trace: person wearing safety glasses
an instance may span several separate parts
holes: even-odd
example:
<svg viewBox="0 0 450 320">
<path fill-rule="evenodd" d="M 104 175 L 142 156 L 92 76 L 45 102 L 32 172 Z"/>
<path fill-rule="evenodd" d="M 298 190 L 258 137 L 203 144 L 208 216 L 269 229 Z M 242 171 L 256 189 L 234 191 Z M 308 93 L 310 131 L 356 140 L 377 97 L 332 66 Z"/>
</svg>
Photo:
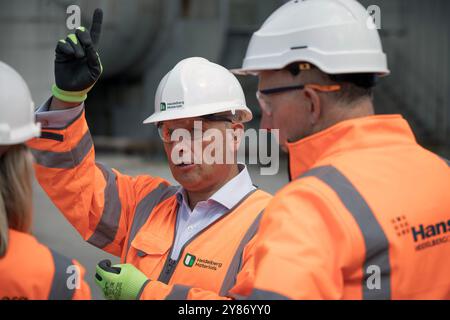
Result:
<svg viewBox="0 0 450 320">
<path fill-rule="evenodd" d="M 261 128 L 278 129 L 282 149 L 289 153 L 291 182 L 277 193 L 266 209 L 256 238 L 255 273 L 250 299 L 450 299 L 449 263 L 450 259 L 450 162 L 418 145 L 408 122 L 400 115 L 375 115 L 372 92 L 376 79 L 390 74 L 376 27 L 364 7 L 356 0 L 294 0 L 285 4 L 275 11 L 252 36 L 242 67 L 236 73 L 257 75 L 259 82 L 257 95 L 262 111 Z"/>
<path fill-rule="evenodd" d="M 134 177 L 127 176 L 96 161 L 94 147 L 84 113 L 84 99 L 102 73 L 100 58 L 95 49 L 101 31 L 102 11 L 96 9 L 90 33 L 83 26 L 57 43 L 55 63 L 55 84 L 52 89 L 53 96 L 36 112 L 45 137 L 37 138 L 28 143 L 36 159 L 35 170 L 38 181 L 54 203 L 87 242 L 119 257 L 122 263 L 114 266 L 107 260 L 98 263 L 95 279 L 107 299 L 190 299 L 230 297 L 236 292 L 249 292 L 252 274 L 253 239 L 263 211 L 271 196 L 253 185 L 245 165 L 236 163 L 236 156 L 245 122 L 251 120 L 253 113 L 247 108 L 242 88 L 234 75 L 224 68 L 205 59 L 195 57 L 180 61 L 160 82 L 155 96 L 155 111 L 144 123 L 156 124 L 163 143 L 171 172 L 180 185 L 175 187 L 162 178 L 145 175 Z M 213 159 L 204 159 L 204 152 L 211 144 L 215 144 Z"/>
</svg>

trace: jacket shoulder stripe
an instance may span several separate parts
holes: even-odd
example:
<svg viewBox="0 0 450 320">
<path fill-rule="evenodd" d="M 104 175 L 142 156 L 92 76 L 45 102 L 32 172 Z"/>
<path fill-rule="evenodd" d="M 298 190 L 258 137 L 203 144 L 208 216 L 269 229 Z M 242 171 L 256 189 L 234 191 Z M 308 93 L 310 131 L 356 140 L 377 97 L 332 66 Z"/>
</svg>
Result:
<svg viewBox="0 0 450 320">
<path fill-rule="evenodd" d="M 363 273 L 364 275 L 362 282 L 363 294 L 363 299 L 391 299 L 391 280 L 390 276 L 391 272 L 389 253 L 389 242 L 383 230 L 371 209 L 363 197 L 351 182 L 338 170 L 332 166 L 324 166 L 311 169 L 299 178 L 313 176 L 325 183 L 337 194 L 342 202 L 355 219 L 363 235 L 366 249 Z M 367 285 L 368 278 L 372 275 L 371 271 L 374 265 L 380 269 L 381 281 L 381 286 L 378 288 L 369 288 Z"/>
<path fill-rule="evenodd" d="M 243 253 L 246 246 L 251 240 L 255 235 L 259 227 L 263 212 L 261 212 L 254 221 L 248 229 L 234 255 L 223 281 L 220 293 L 221 296 L 227 295 L 229 290 L 235 285 L 236 281 L 237 275 L 240 271 L 242 267 L 242 263 Z"/>
<path fill-rule="evenodd" d="M 31 148 L 31 151 L 37 163 L 42 166 L 49 168 L 71 169 L 77 166 L 82 162 L 89 152 L 93 146 L 92 140 L 89 129 L 83 136 L 79 142 L 72 150 L 65 152 L 57 152 L 45 150 L 40 150 Z"/>
<path fill-rule="evenodd" d="M 116 174 L 109 168 L 100 163 L 96 163 L 96 166 L 102 171 L 106 184 L 104 191 L 104 206 L 102 214 L 94 232 L 87 241 L 89 243 L 99 248 L 103 248 L 114 241 L 118 231 L 121 214 L 121 204 L 116 179 Z"/>
<path fill-rule="evenodd" d="M 67 271 L 69 267 L 73 265 L 72 260 L 62 255 L 51 249 L 50 249 L 52 256 L 55 269 L 50 291 L 48 298 L 50 300 L 71 300 L 75 292 L 75 288 L 69 289 L 68 282 L 67 284 L 68 276 Z"/>
</svg>

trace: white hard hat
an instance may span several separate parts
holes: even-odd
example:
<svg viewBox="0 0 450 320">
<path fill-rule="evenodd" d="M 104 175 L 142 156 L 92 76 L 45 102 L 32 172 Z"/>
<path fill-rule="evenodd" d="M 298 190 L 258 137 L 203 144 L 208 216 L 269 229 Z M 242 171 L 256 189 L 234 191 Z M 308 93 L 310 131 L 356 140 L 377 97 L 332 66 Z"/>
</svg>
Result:
<svg viewBox="0 0 450 320">
<path fill-rule="evenodd" d="M 181 61 L 170 71 L 166 74 L 159 84 L 155 97 L 155 110 L 153 114 L 144 121 L 144 123 L 155 123 L 163 121 L 170 120 L 195 117 L 229 111 L 241 122 L 246 122 L 252 120 L 252 112 L 247 108 L 244 94 L 240 83 L 232 73 L 223 67 L 200 57 L 191 57 Z"/>
<path fill-rule="evenodd" d="M 40 132 L 40 123 L 35 123 L 34 106 L 30 92 L 23 78 L 12 68 L 8 65 L 0 61 L 0 145 L 10 145 L 22 143 L 31 138 L 39 136 Z"/>
<path fill-rule="evenodd" d="M 389 74 L 386 56 L 383 52 L 381 42 L 377 31 L 372 19 L 362 5 L 355 0 L 295 0 L 285 4 L 275 11 L 253 35 L 250 41 L 242 67 L 231 71 L 238 74 L 256 74 L 260 71 L 281 69 L 294 62 L 308 62 L 314 65 L 327 74 L 369 73 L 377 74 L 381 76 Z"/>
</svg>

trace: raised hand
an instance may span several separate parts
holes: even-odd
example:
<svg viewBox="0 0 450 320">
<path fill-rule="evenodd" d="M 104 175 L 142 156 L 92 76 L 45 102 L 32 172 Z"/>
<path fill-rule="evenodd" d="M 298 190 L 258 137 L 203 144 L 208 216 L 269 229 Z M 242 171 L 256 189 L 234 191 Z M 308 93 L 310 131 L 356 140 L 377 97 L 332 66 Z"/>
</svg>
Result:
<svg viewBox="0 0 450 320">
<path fill-rule="evenodd" d="M 55 83 L 52 87 L 52 92 L 54 96 L 60 100 L 67 102 L 82 102 L 87 98 L 87 94 L 99 78 L 103 70 L 99 55 L 96 50 L 100 37 L 103 17 L 103 13 L 101 9 L 95 9 L 89 33 L 84 27 L 77 28 L 76 32 L 68 35 L 66 39 L 59 40 L 55 50 Z"/>
</svg>

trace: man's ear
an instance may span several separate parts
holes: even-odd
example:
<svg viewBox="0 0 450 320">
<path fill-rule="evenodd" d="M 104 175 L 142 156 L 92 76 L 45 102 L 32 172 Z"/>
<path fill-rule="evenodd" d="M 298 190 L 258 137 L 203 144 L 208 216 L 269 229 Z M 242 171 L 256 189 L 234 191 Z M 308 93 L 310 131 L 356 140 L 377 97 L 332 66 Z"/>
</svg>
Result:
<svg viewBox="0 0 450 320">
<path fill-rule="evenodd" d="M 314 90 L 310 88 L 305 88 L 304 90 L 304 94 L 307 100 L 307 106 L 309 109 L 309 116 L 311 125 L 316 125 L 319 120 L 320 117 L 322 112 L 322 103 L 320 98 L 317 92 Z"/>
</svg>

